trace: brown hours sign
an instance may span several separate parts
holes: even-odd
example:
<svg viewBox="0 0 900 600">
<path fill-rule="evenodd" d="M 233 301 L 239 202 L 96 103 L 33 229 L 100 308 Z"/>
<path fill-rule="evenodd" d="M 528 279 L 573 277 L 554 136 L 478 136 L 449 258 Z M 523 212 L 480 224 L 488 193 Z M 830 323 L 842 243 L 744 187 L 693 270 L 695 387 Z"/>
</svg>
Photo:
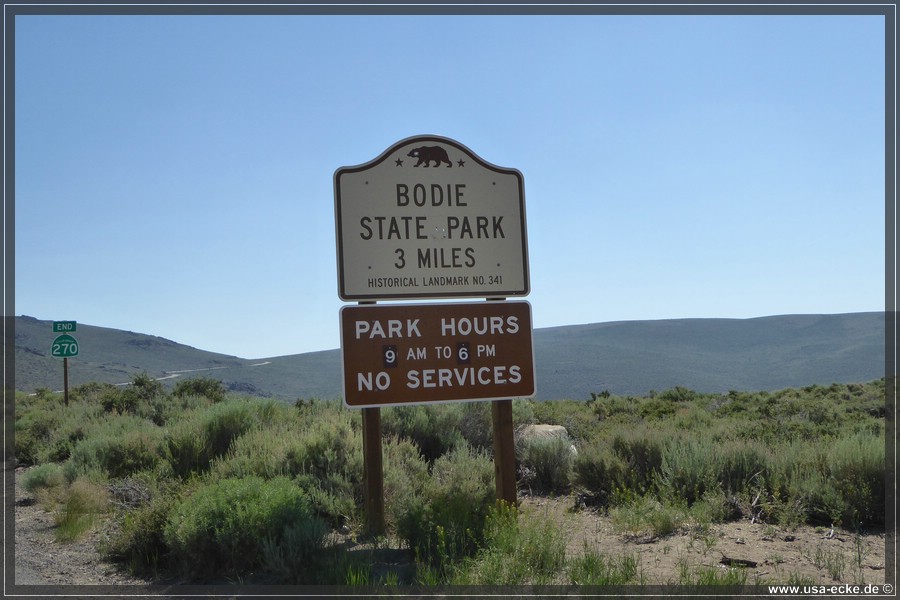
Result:
<svg viewBox="0 0 900 600">
<path fill-rule="evenodd" d="M 535 392 L 534 363 L 530 304 L 524 301 L 444 304 L 344 306 L 340 315 L 344 372 L 343 379 L 345 405 L 352 407 L 364 407 L 469 400 L 486 400 L 533 396 Z"/>
</svg>

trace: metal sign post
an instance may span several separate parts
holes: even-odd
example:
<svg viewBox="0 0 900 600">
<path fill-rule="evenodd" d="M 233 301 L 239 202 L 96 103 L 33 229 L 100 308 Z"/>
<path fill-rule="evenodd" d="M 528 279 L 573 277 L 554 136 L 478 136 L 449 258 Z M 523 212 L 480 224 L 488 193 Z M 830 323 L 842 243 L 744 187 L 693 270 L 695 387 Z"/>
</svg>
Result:
<svg viewBox="0 0 900 600">
<path fill-rule="evenodd" d="M 509 398 L 504 400 L 495 400 L 492 405 L 493 443 L 495 475 L 495 486 L 497 499 L 505 502 L 511 506 L 517 505 L 517 495 L 515 465 L 514 436 L 512 416 L 512 402 Z"/>
<path fill-rule="evenodd" d="M 378 535 L 383 534 L 385 529 L 384 514 L 383 471 L 383 461 L 381 415 L 379 407 L 362 408 L 363 434 L 363 444 L 364 492 L 366 531 L 371 535 Z"/>
<path fill-rule="evenodd" d="M 365 528 L 366 533 L 370 535 L 381 535 L 385 532 L 383 481 L 383 457 L 381 415 L 379 407 L 367 407 L 362 409 L 363 465 L 364 489 L 364 506 Z M 360 306 L 376 304 L 371 301 L 360 302 Z"/>
<path fill-rule="evenodd" d="M 69 391 L 68 380 L 68 357 L 64 357 L 63 361 L 64 371 L 64 402 L 65 406 L 69 406 L 69 396 L 68 389 Z"/>
</svg>

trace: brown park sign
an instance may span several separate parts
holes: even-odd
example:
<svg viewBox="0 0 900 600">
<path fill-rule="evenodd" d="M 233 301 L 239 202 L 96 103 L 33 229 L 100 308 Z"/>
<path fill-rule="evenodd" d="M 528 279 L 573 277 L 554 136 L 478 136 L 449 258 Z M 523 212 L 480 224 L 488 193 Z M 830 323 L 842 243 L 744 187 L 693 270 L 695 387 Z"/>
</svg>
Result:
<svg viewBox="0 0 900 600">
<path fill-rule="evenodd" d="M 530 397 L 535 394 L 534 362 L 530 303 L 523 301 L 500 302 L 344 306 L 340 313 L 343 363 L 344 402 L 349 408 L 471 400 L 487 400 Z"/>
<path fill-rule="evenodd" d="M 526 296 L 530 290 L 525 219 L 523 175 L 517 170 L 491 165 L 455 140 L 438 136 L 415 136 L 396 143 L 378 157 L 362 165 L 339 168 L 334 175 L 339 297 L 344 300 Z"/>
</svg>

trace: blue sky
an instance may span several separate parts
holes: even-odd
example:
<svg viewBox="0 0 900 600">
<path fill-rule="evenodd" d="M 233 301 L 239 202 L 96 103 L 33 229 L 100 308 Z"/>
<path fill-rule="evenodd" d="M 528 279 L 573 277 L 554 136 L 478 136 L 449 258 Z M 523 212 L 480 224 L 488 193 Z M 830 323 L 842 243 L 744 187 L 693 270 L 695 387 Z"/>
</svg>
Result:
<svg viewBox="0 0 900 600">
<path fill-rule="evenodd" d="M 517 169 L 524 174 L 534 327 L 626 320 L 721 317 L 742 318 L 791 313 L 835 313 L 884 310 L 885 281 L 884 20 L 876 16 L 584 16 L 187 16 L 18 16 L 16 22 L 15 313 L 149 333 L 208 350 L 254 359 L 340 347 L 339 333 L 333 176 L 339 167 L 366 163 L 399 140 L 428 133 L 453 138 L 493 164 Z"/>
</svg>

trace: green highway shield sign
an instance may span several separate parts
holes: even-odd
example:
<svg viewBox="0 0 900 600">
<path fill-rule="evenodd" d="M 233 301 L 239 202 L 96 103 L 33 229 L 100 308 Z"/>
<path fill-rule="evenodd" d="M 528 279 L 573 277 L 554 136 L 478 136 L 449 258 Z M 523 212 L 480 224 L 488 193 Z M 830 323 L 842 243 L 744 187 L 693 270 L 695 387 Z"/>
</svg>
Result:
<svg viewBox="0 0 900 600">
<path fill-rule="evenodd" d="M 55 357 L 60 357 L 64 358 L 77 356 L 79 349 L 76 339 L 69 335 L 65 334 L 57 337 L 53 342 L 51 348 L 51 355 Z"/>
</svg>

